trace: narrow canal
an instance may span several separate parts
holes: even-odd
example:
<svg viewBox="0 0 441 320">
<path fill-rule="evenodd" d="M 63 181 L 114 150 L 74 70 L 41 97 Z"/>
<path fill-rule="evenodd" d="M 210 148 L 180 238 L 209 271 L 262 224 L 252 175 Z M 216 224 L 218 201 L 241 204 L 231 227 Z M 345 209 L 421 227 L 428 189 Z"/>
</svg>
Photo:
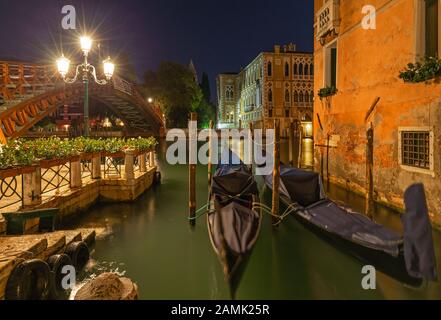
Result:
<svg viewBox="0 0 441 320">
<path fill-rule="evenodd" d="M 90 268 L 81 278 L 93 277 L 103 272 L 114 271 L 133 279 L 139 286 L 141 299 L 229 299 L 229 291 L 223 279 L 222 269 L 213 251 L 208 237 L 205 216 L 199 219 L 194 230 L 190 228 L 187 220 L 188 190 L 188 166 L 171 166 L 165 162 L 166 144 L 162 143 L 158 148 L 158 160 L 162 176 L 162 184 L 148 191 L 137 202 L 130 204 L 117 204 L 96 206 L 72 226 L 105 227 L 108 236 L 96 243 Z M 361 287 L 363 262 L 314 234 L 290 216 L 276 230 L 272 227 L 270 218 L 265 216 L 260 236 L 237 294 L 237 299 L 441 299 L 441 282 L 429 284 L 417 289 L 412 288 L 397 281 L 389 275 L 377 271 L 377 289 L 368 291 Z M 331 198 L 348 203 L 353 209 L 364 212 L 364 199 L 331 185 L 328 189 Z M 199 207 L 207 202 L 207 171 L 205 166 L 197 166 L 197 199 Z M 400 231 L 401 222 L 398 215 L 380 206 L 376 212 L 376 220 Z M 305 140 L 304 165 L 312 165 L 312 141 Z M 441 265 L 441 232 L 433 230 L 438 264 Z M 287 161 L 288 153 L 286 143 L 282 148 L 282 161 Z M 268 199 L 266 205 L 271 205 Z"/>
</svg>

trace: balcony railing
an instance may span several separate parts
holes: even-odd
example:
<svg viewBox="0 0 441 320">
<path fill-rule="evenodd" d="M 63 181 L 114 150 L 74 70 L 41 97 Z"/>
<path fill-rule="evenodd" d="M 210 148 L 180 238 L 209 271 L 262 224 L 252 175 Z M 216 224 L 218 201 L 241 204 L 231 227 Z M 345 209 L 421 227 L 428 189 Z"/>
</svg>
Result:
<svg viewBox="0 0 441 320">
<path fill-rule="evenodd" d="M 316 15 L 317 19 L 317 39 L 320 39 L 329 33 L 334 31 L 338 35 L 340 22 L 339 15 L 339 0 L 325 0 L 323 7 L 318 11 Z"/>
</svg>

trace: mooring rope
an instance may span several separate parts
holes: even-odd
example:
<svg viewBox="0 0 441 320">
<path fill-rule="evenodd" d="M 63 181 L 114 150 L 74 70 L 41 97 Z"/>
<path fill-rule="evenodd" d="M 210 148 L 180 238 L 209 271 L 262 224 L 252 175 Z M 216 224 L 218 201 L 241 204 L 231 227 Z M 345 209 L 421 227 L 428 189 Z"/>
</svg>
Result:
<svg viewBox="0 0 441 320">
<path fill-rule="evenodd" d="M 188 221 L 189 220 L 191 221 L 196 220 L 201 217 L 210 212 L 210 210 L 204 210 L 208 208 L 209 204 L 209 202 L 207 203 L 196 211 L 196 215 L 193 217 L 188 217 Z M 199 212 L 204 211 L 201 213 Z"/>
</svg>

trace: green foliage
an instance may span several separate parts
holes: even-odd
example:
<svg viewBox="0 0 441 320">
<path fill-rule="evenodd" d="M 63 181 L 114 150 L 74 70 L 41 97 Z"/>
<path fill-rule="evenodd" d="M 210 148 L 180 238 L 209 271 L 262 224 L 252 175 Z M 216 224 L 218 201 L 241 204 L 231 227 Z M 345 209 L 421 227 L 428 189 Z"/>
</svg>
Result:
<svg viewBox="0 0 441 320">
<path fill-rule="evenodd" d="M 201 112 L 198 119 L 204 119 L 211 116 L 204 113 L 209 111 L 203 103 L 204 99 L 204 95 L 201 89 L 194 79 L 194 75 L 188 67 L 174 62 L 162 62 L 157 71 L 147 71 L 144 78 L 145 82 L 144 89 L 145 98 L 154 97 L 161 107 L 166 117 L 168 127 L 184 128 L 188 126 L 188 118 L 190 112 Z"/>
<path fill-rule="evenodd" d="M 435 57 L 426 57 L 423 62 L 411 63 L 408 64 L 405 70 L 400 72 L 399 78 L 403 79 L 406 82 L 417 83 L 427 81 L 441 76 L 441 60 Z"/>
<path fill-rule="evenodd" d="M 90 139 L 83 137 L 79 137 L 75 139 L 74 138 L 73 142 L 75 149 L 79 151 L 79 152 L 92 153 L 97 153 L 105 150 L 105 141 L 101 139 Z"/>
<path fill-rule="evenodd" d="M 142 152 L 147 151 L 154 147 L 158 144 L 157 140 L 153 137 L 150 137 L 146 139 L 142 138 L 136 138 L 138 139 L 133 138 L 126 141 L 126 146 L 127 148 Z"/>
<path fill-rule="evenodd" d="M 207 73 L 203 72 L 202 77 L 201 84 L 200 82 L 200 87 L 202 91 L 203 95 L 204 98 L 207 103 L 211 103 L 211 93 L 209 79 Z"/>
<path fill-rule="evenodd" d="M 61 139 L 57 137 L 52 137 L 50 138 L 42 138 L 34 140 L 30 140 L 23 142 L 23 145 L 27 147 L 28 152 L 32 152 L 36 159 L 45 160 L 49 160 L 69 157 L 71 156 L 78 155 L 80 151 L 76 150 L 71 140 L 65 139 Z"/>
<path fill-rule="evenodd" d="M 106 152 L 113 153 L 122 152 L 129 149 L 136 151 L 147 151 L 158 144 L 154 137 L 144 138 L 135 138 L 127 140 L 118 138 L 103 140 L 105 139 L 90 139 L 82 137 L 71 140 L 54 137 L 34 140 L 12 140 L 7 144 L 3 146 L 0 145 L 0 169 L 6 169 L 19 166 L 28 166 L 40 160 L 48 160 L 59 159 L 78 155 L 81 153 L 89 153 Z"/>
<path fill-rule="evenodd" d="M 338 92 L 337 88 L 333 86 L 328 87 L 322 88 L 318 91 L 318 95 L 322 100 L 322 98 L 334 95 Z"/>
</svg>

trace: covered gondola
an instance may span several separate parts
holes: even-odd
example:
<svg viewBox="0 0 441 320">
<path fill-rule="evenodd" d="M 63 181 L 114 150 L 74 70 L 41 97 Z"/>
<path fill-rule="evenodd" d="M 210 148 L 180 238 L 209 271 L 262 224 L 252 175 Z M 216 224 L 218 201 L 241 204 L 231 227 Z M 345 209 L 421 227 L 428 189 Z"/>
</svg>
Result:
<svg viewBox="0 0 441 320">
<path fill-rule="evenodd" d="M 292 213 L 297 219 L 317 233 L 321 237 L 332 238 L 337 246 L 343 246 L 362 260 L 375 266 L 400 281 L 415 286 L 420 285 L 423 279 L 436 280 L 436 265 L 433 247 L 431 230 L 423 185 L 413 185 L 405 194 L 406 211 L 402 217 L 404 228 L 404 236 L 375 222 L 366 216 L 338 204 L 327 197 L 319 174 L 282 165 L 280 179 L 280 200 Z M 272 190 L 272 174 L 265 177 L 265 184 Z"/>
<path fill-rule="evenodd" d="M 208 231 L 213 248 L 217 255 L 223 267 L 223 271 L 230 288 L 231 295 L 233 299 L 252 251 L 256 243 L 261 227 L 262 215 L 255 205 L 259 203 L 258 188 L 250 168 L 244 164 L 230 151 L 230 160 L 228 164 L 220 164 L 213 176 L 210 193 L 210 206 L 207 221 Z"/>
</svg>

